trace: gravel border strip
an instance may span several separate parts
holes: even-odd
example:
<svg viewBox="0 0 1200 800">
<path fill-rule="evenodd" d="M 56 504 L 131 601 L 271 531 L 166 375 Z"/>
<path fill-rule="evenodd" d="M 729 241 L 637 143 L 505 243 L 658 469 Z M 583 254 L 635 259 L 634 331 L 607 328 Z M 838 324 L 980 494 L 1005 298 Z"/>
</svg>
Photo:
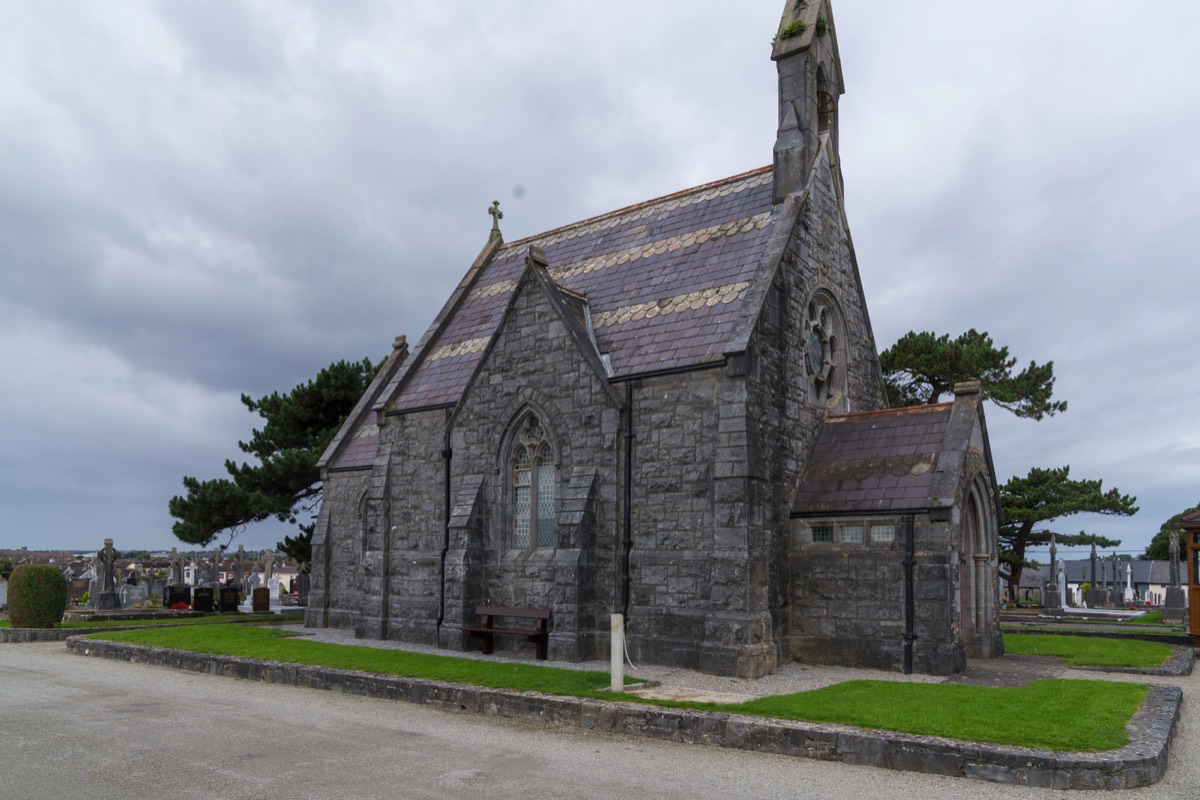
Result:
<svg viewBox="0 0 1200 800">
<path fill-rule="evenodd" d="M 202 654 L 72 636 L 65 641 L 70 653 L 164 666 L 188 671 L 403 701 L 451 710 L 679 742 L 719 746 L 901 770 L 1057 789 L 1122 789 L 1154 784 L 1166 771 L 1169 747 L 1179 715 L 1182 691 L 1176 686 L 1152 685 L 1146 702 L 1129 724 L 1131 743 L 1119 749 L 1097 753 L 1066 753 L 862 729 L 840 725 L 782 721 L 742 715 L 659 708 L 640 704 L 544 695 L 243 658 Z"/>
</svg>

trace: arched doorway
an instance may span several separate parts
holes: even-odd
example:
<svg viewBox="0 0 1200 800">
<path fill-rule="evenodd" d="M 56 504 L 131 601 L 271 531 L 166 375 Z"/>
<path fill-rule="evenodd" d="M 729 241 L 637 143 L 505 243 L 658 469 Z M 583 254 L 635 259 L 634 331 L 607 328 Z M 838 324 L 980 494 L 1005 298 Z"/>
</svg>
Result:
<svg viewBox="0 0 1200 800">
<path fill-rule="evenodd" d="M 997 610 L 997 557 L 998 535 L 995 512 L 988 503 L 981 479 L 976 478 L 972 483 L 963 508 L 959 592 L 960 632 L 969 658 L 990 658 L 1002 655 L 1003 649 L 996 618 Z"/>
</svg>

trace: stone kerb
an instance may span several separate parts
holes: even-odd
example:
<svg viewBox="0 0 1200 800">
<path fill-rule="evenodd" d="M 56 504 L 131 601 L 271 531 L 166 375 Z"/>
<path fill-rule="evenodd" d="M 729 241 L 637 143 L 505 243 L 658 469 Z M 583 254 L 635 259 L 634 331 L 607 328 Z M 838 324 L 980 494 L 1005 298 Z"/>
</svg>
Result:
<svg viewBox="0 0 1200 800">
<path fill-rule="evenodd" d="M 417 703 L 439 708 L 691 744 L 710 745 L 877 767 L 1056 789 L 1122 789 L 1154 784 L 1165 774 L 1169 746 L 1179 715 L 1182 691 L 1174 686 L 1153 685 L 1146 701 L 1129 725 L 1132 743 L 1117 750 L 1095 753 L 1065 753 L 1038 749 L 964 742 L 941 738 L 860 729 L 841 725 L 784 721 L 724 713 L 662 708 L 638 704 L 498 690 L 464 685 L 224 656 L 215 656 L 71 636 L 67 641 L 68 650 L 75 654 L 166 666 L 188 671 Z"/>
</svg>

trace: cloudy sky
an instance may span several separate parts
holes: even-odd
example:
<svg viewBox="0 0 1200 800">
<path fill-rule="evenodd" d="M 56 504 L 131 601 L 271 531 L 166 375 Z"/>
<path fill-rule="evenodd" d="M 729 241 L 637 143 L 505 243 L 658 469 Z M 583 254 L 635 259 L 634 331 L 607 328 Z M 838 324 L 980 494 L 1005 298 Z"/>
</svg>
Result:
<svg viewBox="0 0 1200 800">
<path fill-rule="evenodd" d="M 770 163 L 776 120 L 776 77 L 768 52 L 784 0 L 584 3 L 542 2 L 55 2 L 7 0 L 0 13 L 0 547 L 94 548 L 111 536 L 120 550 L 176 546 L 166 505 L 184 476 L 217 477 L 256 422 L 237 398 L 289 389 L 335 359 L 383 358 L 397 333 L 417 339 L 487 238 L 490 201 L 500 199 L 508 240 Z M 1104 533 L 1139 553 L 1165 518 L 1200 501 L 1199 274 L 1194 242 L 1200 181 L 1200 96 L 1196 82 L 1200 4 L 1062 0 L 1021 7 L 939 0 L 890 3 L 841 1 L 834 11 L 847 88 L 839 112 L 849 217 L 878 343 L 885 348 L 908 330 L 987 330 L 1022 362 L 1052 360 L 1067 413 L 1036 423 L 988 409 L 999 480 L 1059 464 L 1140 498 L 1135 518 L 1068 517 L 1058 529 Z M 270 525 L 238 537 L 248 548 L 273 545 L 282 531 Z"/>
</svg>

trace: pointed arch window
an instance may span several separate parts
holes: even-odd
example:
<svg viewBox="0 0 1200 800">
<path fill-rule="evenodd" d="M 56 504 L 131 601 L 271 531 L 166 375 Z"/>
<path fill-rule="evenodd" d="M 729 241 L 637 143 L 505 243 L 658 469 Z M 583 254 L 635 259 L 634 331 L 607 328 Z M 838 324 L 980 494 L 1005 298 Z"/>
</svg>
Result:
<svg viewBox="0 0 1200 800">
<path fill-rule="evenodd" d="M 554 513 L 557 472 L 550 443 L 537 416 L 529 415 L 521 425 L 515 442 L 511 459 L 512 504 L 513 512 L 512 546 L 517 549 L 549 548 L 555 545 Z"/>
</svg>

